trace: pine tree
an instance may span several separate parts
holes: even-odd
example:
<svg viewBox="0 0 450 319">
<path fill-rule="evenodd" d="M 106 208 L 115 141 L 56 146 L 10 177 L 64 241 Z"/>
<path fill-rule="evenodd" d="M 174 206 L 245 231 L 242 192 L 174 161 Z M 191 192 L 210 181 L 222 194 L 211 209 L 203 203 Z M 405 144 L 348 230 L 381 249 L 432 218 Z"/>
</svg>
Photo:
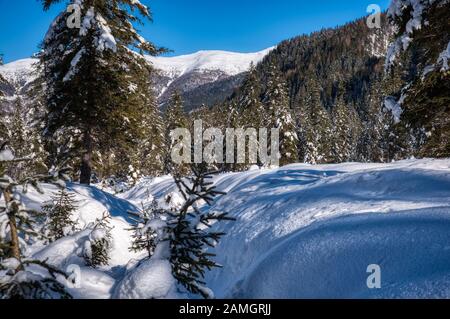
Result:
<svg viewBox="0 0 450 319">
<path fill-rule="evenodd" d="M 133 241 L 130 250 L 135 252 L 146 251 L 149 258 L 153 255 L 158 242 L 157 239 L 157 232 L 151 227 L 150 221 L 157 219 L 165 213 L 165 211 L 159 207 L 157 201 L 153 199 L 147 206 L 142 203 L 142 209 L 138 212 L 128 212 L 133 223 L 133 227 L 130 229 L 133 233 L 132 237 Z"/>
<path fill-rule="evenodd" d="M 345 89 L 342 84 L 339 89 L 339 93 L 333 110 L 334 130 L 334 134 L 333 138 L 334 142 L 333 151 L 334 157 L 334 161 L 341 162 L 345 162 L 355 160 L 357 155 L 357 142 L 361 132 L 359 118 L 352 106 L 348 106 L 344 99 L 345 93 Z"/>
<path fill-rule="evenodd" d="M 448 107 L 450 99 L 448 92 L 450 91 L 450 69 L 448 65 L 448 59 L 450 55 L 450 36 L 448 30 L 450 26 L 450 1 L 433 1 L 419 0 L 415 1 L 393 0 L 388 11 L 388 17 L 396 31 L 394 40 L 389 49 L 386 65 L 389 75 L 400 80 L 400 84 L 386 92 L 386 98 L 396 102 L 401 109 L 401 118 L 396 119 L 390 145 L 395 158 L 403 158 L 412 154 L 421 157 L 450 157 L 450 143 L 447 137 L 450 130 L 450 119 Z"/>
<path fill-rule="evenodd" d="M 65 178 L 64 170 L 47 175 L 28 176 L 17 182 L 5 174 L 5 166 L 28 160 L 15 157 L 11 150 L 7 147 L 7 143 L 3 142 L 0 146 L 0 193 L 4 203 L 0 205 L 0 278 L 0 298 L 5 299 L 13 299 L 22 298 L 26 299 L 49 298 L 72 298 L 60 281 L 69 278 L 65 273 L 43 261 L 31 259 L 24 255 L 21 247 L 26 244 L 27 238 L 39 236 L 34 227 L 36 223 L 37 213 L 25 208 L 21 201 L 20 192 L 26 192 L 30 185 L 39 192 L 43 192 L 39 182 L 53 182 L 60 186 L 64 183 L 60 178 Z M 37 275 L 36 269 L 40 269 Z"/>
<path fill-rule="evenodd" d="M 268 129 L 274 128 L 278 128 L 280 141 L 279 140 L 280 166 L 298 162 L 298 139 L 296 125 L 295 121 L 293 119 L 289 104 L 289 98 L 287 90 L 287 84 L 278 70 L 275 65 L 271 65 L 270 68 L 267 91 L 263 100 L 267 109 L 268 117 L 266 123 Z"/>
<path fill-rule="evenodd" d="M 264 120 L 266 117 L 264 105 L 261 101 L 261 86 L 260 81 L 255 67 L 252 63 L 244 81 L 241 87 L 241 94 L 239 99 L 237 108 L 242 115 L 241 118 L 241 126 L 244 128 L 255 128 L 258 132 L 259 128 L 264 127 Z"/>
<path fill-rule="evenodd" d="M 110 258 L 110 253 L 112 242 L 112 237 L 111 232 L 113 228 L 110 226 L 110 222 L 111 218 L 110 214 L 106 212 L 102 217 L 96 220 L 88 237 L 88 239 L 85 243 L 83 251 L 83 256 L 85 260 L 87 265 L 91 267 L 96 268 L 100 266 L 108 265 Z"/>
<path fill-rule="evenodd" d="M 205 285 L 204 278 L 206 271 L 220 266 L 212 259 L 215 255 L 209 251 L 219 242 L 224 233 L 211 230 L 212 225 L 219 221 L 235 220 L 227 213 L 211 212 L 199 208 L 199 203 L 203 202 L 211 206 L 216 196 L 224 193 L 217 191 L 210 181 L 215 172 L 207 171 L 207 164 L 196 164 L 191 166 L 193 175 L 187 178 L 175 177 L 179 192 L 183 198 L 184 202 L 180 208 L 161 209 L 152 204 L 146 212 L 135 215 L 136 234 L 132 249 L 142 250 L 146 249 L 149 253 L 150 258 L 168 260 L 172 267 L 172 274 L 178 283 L 194 294 L 199 294 L 205 298 L 213 298 L 212 293 Z"/>
<path fill-rule="evenodd" d="M 138 141 L 138 148 L 137 155 L 133 163 L 134 166 L 139 169 L 142 175 L 147 176 L 160 176 L 164 171 L 165 154 L 167 150 L 165 131 L 165 127 L 161 112 L 157 106 L 156 101 L 152 101 L 149 105 L 148 111 L 142 114 L 142 121 L 143 129 L 141 130 L 142 136 Z M 129 152 L 134 152 L 130 148 Z"/>
<path fill-rule="evenodd" d="M 107 153 L 115 149 L 118 154 L 132 158 L 129 152 L 137 148 L 137 144 L 148 137 L 146 133 L 156 134 L 153 128 L 158 119 L 154 118 L 158 112 L 151 89 L 151 80 L 152 69 L 143 56 L 130 49 L 134 49 L 156 55 L 162 51 L 142 38 L 133 27 L 132 22 L 143 22 L 134 12 L 145 18 L 152 17 L 148 9 L 137 0 L 80 0 L 71 0 L 72 4 L 79 5 L 82 14 L 81 28 L 69 28 L 67 22 L 71 14 L 64 11 L 53 22 L 43 42 L 43 51 L 41 55 L 41 63 L 47 88 L 46 95 L 47 112 L 45 133 L 48 139 L 56 140 L 61 136 L 73 136 L 75 140 L 72 144 L 72 156 L 79 158 L 80 172 L 80 183 L 89 184 L 94 164 L 94 152 Z M 42 0 L 45 11 L 59 0 Z M 151 124 L 150 129 L 144 126 Z"/>
<path fill-rule="evenodd" d="M 192 165 L 193 176 L 188 179 L 188 184 L 185 180 L 177 178 L 176 183 L 185 201 L 181 209 L 174 213 L 169 211 L 169 219 L 167 222 L 168 229 L 165 231 L 169 234 L 170 242 L 170 260 L 172 267 L 172 272 L 177 281 L 186 288 L 189 292 L 202 295 L 205 299 L 212 297 L 203 280 L 206 271 L 220 266 L 210 258 L 215 255 L 206 251 L 206 248 L 215 246 L 224 233 L 209 230 L 212 224 L 218 221 L 234 220 L 228 213 L 206 212 L 198 208 L 199 201 L 205 201 L 207 205 L 212 205 L 215 197 L 224 193 L 216 190 L 210 181 L 214 172 L 208 171 L 205 164 Z"/>
<path fill-rule="evenodd" d="M 177 90 L 172 95 L 165 113 L 166 131 L 166 135 L 167 139 L 165 144 L 169 146 L 168 148 L 167 157 L 165 161 L 165 173 L 171 173 L 174 175 L 184 175 L 189 172 L 189 168 L 188 164 L 179 164 L 173 163 L 171 159 L 171 155 L 173 148 L 176 144 L 182 141 L 174 139 L 176 138 L 171 136 L 171 132 L 176 129 L 180 128 L 184 128 L 188 129 L 189 125 L 188 121 L 183 109 L 183 102 L 181 96 Z"/>
<path fill-rule="evenodd" d="M 9 145 L 13 150 L 15 156 L 21 158 L 28 154 L 35 157 L 34 150 L 33 133 L 27 122 L 25 117 L 26 113 L 21 100 L 18 96 L 15 101 L 13 110 L 9 120 L 8 127 L 9 134 L 8 135 Z M 33 172 L 33 163 L 27 162 L 21 162 L 12 164 L 8 169 L 8 174 L 15 179 L 20 179 Z"/>
<path fill-rule="evenodd" d="M 331 138 L 333 134 L 330 116 L 323 106 L 321 98 L 322 90 L 317 78 L 318 77 L 313 77 L 307 82 L 305 89 L 306 93 L 302 102 L 299 113 L 301 125 L 302 134 L 306 143 L 304 146 L 304 162 L 315 164 L 318 163 L 325 163 L 333 161 L 332 147 Z"/>
<path fill-rule="evenodd" d="M 66 189 L 61 189 L 52 196 L 51 202 L 43 206 L 43 211 L 46 215 L 47 222 L 46 223 L 46 237 L 52 242 L 71 234 L 76 230 L 76 222 L 71 219 L 74 211 L 76 211 L 76 206 L 75 195 L 67 192 Z"/>
</svg>

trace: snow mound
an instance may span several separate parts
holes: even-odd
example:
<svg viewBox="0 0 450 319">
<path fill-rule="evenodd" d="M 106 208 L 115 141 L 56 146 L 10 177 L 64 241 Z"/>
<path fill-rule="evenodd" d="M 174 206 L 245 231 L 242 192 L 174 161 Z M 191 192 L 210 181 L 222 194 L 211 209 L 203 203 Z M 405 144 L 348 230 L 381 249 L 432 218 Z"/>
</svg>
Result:
<svg viewBox="0 0 450 319">
<path fill-rule="evenodd" d="M 239 297 L 255 297 L 254 292 L 240 289 L 241 284 L 250 277 L 257 281 L 266 282 L 268 274 L 258 276 L 258 268 L 262 262 L 278 264 L 277 258 L 290 249 L 282 243 L 314 223 L 351 215 L 375 213 L 382 213 L 395 215 L 414 210 L 421 214 L 425 220 L 438 209 L 443 209 L 450 217 L 450 160 L 409 160 L 390 164 L 363 164 L 353 163 L 334 165 L 320 165 L 316 166 L 296 164 L 274 170 L 262 171 L 259 176 L 237 183 L 234 179 L 238 176 L 230 176 L 217 182 L 224 187 L 231 181 L 234 186 L 229 188 L 228 195 L 220 198 L 210 210 L 228 212 L 238 220 L 234 223 L 225 223 L 218 226 L 218 230 L 227 233 L 216 248 L 217 261 L 224 268 L 214 270 L 207 274 L 206 281 L 218 298 L 234 296 L 235 291 L 240 291 Z M 286 293 L 293 296 L 316 296 L 321 294 L 311 285 L 307 287 L 298 286 L 298 294 L 282 291 L 279 285 L 271 288 L 275 291 L 269 294 L 267 290 L 261 290 L 259 297 L 287 296 Z M 396 231 L 387 229 L 385 233 L 378 227 L 382 237 L 386 237 L 384 254 L 380 252 L 379 257 L 397 259 L 405 258 L 389 248 L 390 244 L 395 245 L 397 237 Z M 297 255 L 297 260 L 290 260 L 290 265 L 300 273 L 306 271 L 322 273 L 317 264 L 307 269 L 301 255 Z M 331 257 L 336 251 L 332 244 L 320 250 L 318 246 L 306 247 L 309 251 Z M 360 254 L 349 254 L 337 261 L 359 266 Z M 448 238 L 441 237 L 429 239 L 428 244 L 436 239 L 436 245 L 444 245 L 447 250 L 441 249 L 442 253 L 450 254 L 448 247 Z M 361 237 L 356 236 L 344 238 L 348 247 L 358 247 Z M 336 298 L 349 295 L 348 286 L 342 286 L 340 290 L 329 291 Z M 417 248 L 417 254 L 407 260 L 412 264 L 417 263 L 416 258 L 427 258 L 422 248 Z M 283 278 L 283 271 L 276 271 L 274 265 L 271 282 L 275 283 Z M 403 244 L 408 248 L 411 257 L 417 247 L 410 241 Z M 316 282 L 317 290 L 332 274 L 332 268 L 327 268 L 328 273 L 321 282 Z M 436 269 L 430 266 L 424 276 L 432 275 Z M 298 235 L 294 241 L 297 246 L 301 244 L 302 236 Z M 330 266 L 339 269 L 342 265 L 337 263 Z M 342 238 L 337 236 L 329 241 L 338 241 Z M 296 276 L 291 273 L 291 280 L 295 281 Z M 272 257 L 266 257 L 269 250 Z M 409 279 L 407 274 L 401 280 Z M 450 265 L 446 272 L 450 275 Z M 414 230 L 415 225 L 409 227 Z M 411 240 L 420 240 L 416 237 Z"/>
<path fill-rule="evenodd" d="M 217 230 L 227 233 L 214 250 L 217 262 L 224 266 L 207 273 L 206 282 L 218 298 L 299 298 L 379 298 L 450 297 L 450 159 L 413 159 L 386 164 L 350 163 L 326 165 L 295 164 L 275 169 L 250 170 L 245 172 L 220 174 L 214 177 L 215 186 L 228 194 L 220 197 L 209 210 L 228 213 L 237 218 L 236 222 L 222 223 L 212 226 Z M 135 204 L 145 200 L 149 192 L 157 201 L 176 191 L 172 178 L 165 177 L 144 181 L 120 196 Z M 366 288 L 367 268 L 371 264 L 379 264 L 382 271 L 382 288 L 373 290 Z"/>
<path fill-rule="evenodd" d="M 172 299 L 177 298 L 175 280 L 172 275 L 171 265 L 168 260 L 157 260 L 152 259 L 148 260 L 145 260 L 128 273 L 118 286 L 114 298 L 121 299 L 155 299 L 168 298 Z"/>
<path fill-rule="evenodd" d="M 268 254 L 228 293 L 227 297 L 256 298 L 450 298 L 450 216 L 448 209 L 442 210 L 437 209 L 436 213 L 410 212 L 399 214 L 371 214 L 339 218 L 317 224 L 297 232 L 282 243 L 272 248 Z M 381 272 L 381 289 L 369 289 L 367 285 L 368 265 L 379 265 Z"/>
<path fill-rule="evenodd" d="M 205 282 L 217 298 L 435 298 L 450 298 L 450 159 L 413 159 L 385 164 L 348 163 L 328 165 L 295 164 L 275 169 L 253 169 L 245 172 L 220 174 L 213 177 L 217 189 L 228 193 L 219 197 L 211 207 L 199 207 L 213 212 L 228 212 L 237 221 L 213 224 L 212 229 L 227 233 L 212 252 L 216 254 L 215 261 L 223 266 L 207 273 Z M 117 197 L 93 187 L 69 184 L 69 191 L 76 195 L 78 224 L 81 229 L 101 217 L 107 209 L 111 214 L 112 237 L 111 258 L 109 265 L 94 269 L 87 267 L 79 251 L 93 230 L 85 229 L 46 246 L 38 243 L 31 246 L 28 255 L 48 262 L 64 270 L 78 266 L 81 286 L 68 290 L 75 298 L 185 298 L 184 291 L 175 283 L 169 262 L 157 258 L 147 259 L 146 252 L 136 253 L 130 251 L 131 239 L 130 224 L 125 212 L 154 200 L 163 203 L 179 197 L 172 176 L 143 179 L 133 188 Z M 56 188 L 44 184 L 45 196 L 32 190 L 23 197 L 26 207 L 38 210 Z M 381 267 L 381 289 L 367 288 L 367 267 L 373 263 Z"/>
</svg>

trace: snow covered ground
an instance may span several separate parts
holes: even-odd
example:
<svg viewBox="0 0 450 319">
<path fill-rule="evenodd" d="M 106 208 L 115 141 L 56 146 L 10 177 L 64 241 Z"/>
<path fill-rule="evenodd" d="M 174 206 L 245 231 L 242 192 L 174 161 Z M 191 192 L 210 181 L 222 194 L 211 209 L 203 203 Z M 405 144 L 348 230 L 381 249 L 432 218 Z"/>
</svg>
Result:
<svg viewBox="0 0 450 319">
<path fill-rule="evenodd" d="M 296 164 L 276 169 L 255 169 L 240 173 L 227 173 L 214 177 L 218 188 L 229 193 L 218 199 L 210 209 L 216 211 L 226 211 L 236 218 L 237 222 L 227 222 L 213 226 L 228 233 L 215 249 L 216 259 L 223 267 L 207 273 L 206 282 L 218 298 L 321 298 L 450 297 L 450 159 L 440 160 L 431 159 L 417 160 L 413 159 L 389 164 L 369 164 L 351 163 L 332 165 L 316 165 Z M 129 251 L 130 235 L 126 212 L 153 198 L 163 201 L 165 196 L 177 190 L 170 177 L 143 179 L 137 186 L 117 197 L 94 187 L 70 186 L 80 202 L 78 212 L 80 224 L 85 225 L 99 217 L 106 210 L 110 211 L 114 228 L 112 258 L 109 266 L 94 270 L 84 266 L 77 253 L 80 243 L 87 234 L 82 232 L 58 241 L 47 247 L 32 247 L 33 254 L 63 268 L 72 264 L 81 265 L 82 281 L 81 289 L 72 289 L 73 296 L 81 298 L 145 297 L 152 288 L 159 297 L 176 297 L 170 283 L 163 282 L 160 278 L 172 278 L 166 274 L 167 267 L 156 262 L 146 264 L 133 274 L 129 272 L 143 256 Z M 369 289 L 366 284 L 367 267 L 372 264 L 380 265 L 381 272 L 381 289 Z M 33 208 L 42 196 L 31 192 L 27 195 L 27 204 Z M 128 286 L 134 291 L 123 294 Z"/>
</svg>

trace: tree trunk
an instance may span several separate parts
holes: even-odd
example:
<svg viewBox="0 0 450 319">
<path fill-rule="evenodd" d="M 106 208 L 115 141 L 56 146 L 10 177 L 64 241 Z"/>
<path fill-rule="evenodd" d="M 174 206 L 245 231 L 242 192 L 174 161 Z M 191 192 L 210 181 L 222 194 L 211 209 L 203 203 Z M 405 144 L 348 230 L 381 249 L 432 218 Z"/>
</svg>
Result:
<svg viewBox="0 0 450 319">
<path fill-rule="evenodd" d="M 92 163 L 93 143 L 91 133 L 89 130 L 85 132 L 84 137 L 83 145 L 84 147 L 84 153 L 82 157 L 80 172 L 80 184 L 90 185 L 92 170 Z"/>
<path fill-rule="evenodd" d="M 11 242 L 10 245 L 10 257 L 17 259 L 19 262 L 21 259 L 20 246 L 17 227 L 15 215 L 19 213 L 19 208 L 16 203 L 12 203 L 11 207 L 11 211 L 8 212 L 8 217 L 10 229 Z M 8 206 L 12 199 L 11 193 L 7 190 L 3 193 L 5 200 L 5 204 Z"/>
</svg>

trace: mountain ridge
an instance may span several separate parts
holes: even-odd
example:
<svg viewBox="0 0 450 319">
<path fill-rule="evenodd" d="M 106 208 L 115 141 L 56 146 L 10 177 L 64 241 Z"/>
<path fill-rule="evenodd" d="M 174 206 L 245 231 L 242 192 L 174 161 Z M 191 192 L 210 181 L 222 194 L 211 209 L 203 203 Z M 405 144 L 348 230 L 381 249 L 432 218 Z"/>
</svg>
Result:
<svg viewBox="0 0 450 319">
<path fill-rule="evenodd" d="M 151 63 L 157 71 L 154 80 L 154 89 L 160 105 L 163 109 L 174 91 L 179 91 L 184 100 L 186 110 L 191 110 L 199 107 L 203 104 L 210 106 L 227 98 L 240 84 L 243 78 L 242 74 L 248 71 L 251 63 L 257 64 L 275 47 L 271 47 L 254 53 L 245 53 L 217 50 L 203 50 L 190 54 L 168 57 L 160 57 L 145 56 L 146 60 Z M 32 68 L 39 59 L 33 58 L 23 58 L 0 66 L 0 73 L 6 81 L 0 88 L 5 96 L 12 96 L 20 94 L 27 85 L 35 79 Z"/>
</svg>

